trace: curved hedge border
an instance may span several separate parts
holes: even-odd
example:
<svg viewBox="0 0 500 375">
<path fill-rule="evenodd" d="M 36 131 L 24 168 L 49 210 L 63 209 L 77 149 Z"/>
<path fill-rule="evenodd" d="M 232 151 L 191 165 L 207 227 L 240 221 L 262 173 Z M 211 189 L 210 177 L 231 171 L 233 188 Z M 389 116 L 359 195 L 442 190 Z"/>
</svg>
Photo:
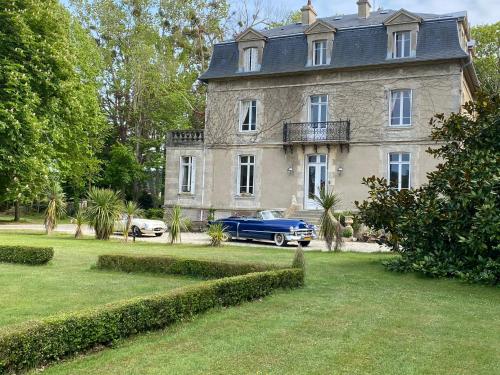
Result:
<svg viewBox="0 0 500 375">
<path fill-rule="evenodd" d="M 179 289 L 163 294 L 137 298 L 110 304 L 91 310 L 62 315 L 12 327 L 6 332 L 0 334 L 0 373 L 15 372 L 38 366 L 63 357 L 90 349 L 98 344 L 105 345 L 115 340 L 142 332 L 162 328 L 183 319 L 205 311 L 216 306 L 230 306 L 265 296 L 278 288 L 296 288 L 303 285 L 304 275 L 302 269 L 282 269 L 208 281 L 200 284 Z"/>
<path fill-rule="evenodd" d="M 186 275 L 210 279 L 228 277 L 246 274 L 254 272 L 260 272 L 279 269 L 279 266 L 253 263 L 234 263 L 173 257 L 159 256 L 139 256 L 117 255 L 102 255 L 98 257 L 97 268 L 101 269 L 122 271 L 125 272 L 146 272 L 167 274 Z"/>
<path fill-rule="evenodd" d="M 36 247 L 20 246 L 8 246 L 0 245 L 0 262 L 16 263 L 34 265 L 38 265 L 45 264 L 53 258 L 54 252 L 53 248 Z"/>
</svg>

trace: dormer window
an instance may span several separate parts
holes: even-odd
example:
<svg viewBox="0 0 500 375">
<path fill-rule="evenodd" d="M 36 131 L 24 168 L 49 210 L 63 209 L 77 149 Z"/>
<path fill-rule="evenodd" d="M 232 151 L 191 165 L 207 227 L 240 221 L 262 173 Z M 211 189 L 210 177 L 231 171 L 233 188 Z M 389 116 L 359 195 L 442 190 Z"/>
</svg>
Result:
<svg viewBox="0 0 500 375">
<path fill-rule="evenodd" d="M 244 71 L 247 72 L 252 72 L 257 71 L 259 70 L 258 65 L 258 48 L 254 47 L 249 47 L 251 48 L 246 48 L 244 51 Z"/>
<path fill-rule="evenodd" d="M 319 41 L 314 41 L 314 52 L 313 65 L 317 66 L 322 65 L 326 65 L 327 63 L 327 41 L 325 40 L 317 40 Z"/>
<path fill-rule="evenodd" d="M 394 33 L 394 52 L 393 54 L 394 58 L 405 58 L 410 57 L 411 51 L 411 31 L 399 31 Z"/>
</svg>

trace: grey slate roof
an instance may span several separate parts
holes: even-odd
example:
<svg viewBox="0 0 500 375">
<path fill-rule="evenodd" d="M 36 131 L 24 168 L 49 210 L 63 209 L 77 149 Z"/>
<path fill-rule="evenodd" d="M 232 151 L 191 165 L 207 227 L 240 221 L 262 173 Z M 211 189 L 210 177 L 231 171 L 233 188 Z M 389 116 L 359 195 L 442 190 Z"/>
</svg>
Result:
<svg viewBox="0 0 500 375">
<path fill-rule="evenodd" d="M 462 50 L 459 40 L 457 25 L 457 18 L 465 16 L 464 12 L 447 15 L 445 20 L 443 16 L 424 14 L 416 14 L 424 19 L 420 27 L 415 58 L 387 60 L 387 34 L 382 22 L 396 11 L 390 11 L 386 14 L 372 14 L 368 20 L 360 19 L 355 15 L 343 16 L 342 20 L 336 20 L 332 17 L 323 19 L 338 29 L 335 35 L 331 64 L 324 66 L 306 67 L 307 59 L 307 38 L 304 33 L 305 27 L 299 24 L 291 25 L 276 29 L 261 32 L 268 37 L 264 51 L 262 64 L 260 72 L 238 73 L 238 45 L 234 41 L 215 45 L 213 54 L 209 69 L 199 78 L 202 80 L 280 74 L 313 71 L 325 69 L 334 69 L 364 67 L 374 65 L 401 63 L 407 61 L 429 61 L 447 59 L 467 58 L 468 54 Z"/>
</svg>

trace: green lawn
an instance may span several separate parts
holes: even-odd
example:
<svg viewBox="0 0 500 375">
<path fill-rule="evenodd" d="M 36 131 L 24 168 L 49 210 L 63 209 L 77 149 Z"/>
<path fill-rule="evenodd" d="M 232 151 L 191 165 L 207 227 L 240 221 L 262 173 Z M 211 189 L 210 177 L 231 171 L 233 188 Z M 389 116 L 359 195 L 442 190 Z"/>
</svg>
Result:
<svg viewBox="0 0 500 375">
<path fill-rule="evenodd" d="M 384 270 L 380 263 L 388 254 L 346 254 L 306 253 L 307 268 L 306 287 L 300 290 L 279 292 L 260 301 L 225 309 L 218 309 L 164 330 L 121 341 L 115 347 L 76 358 L 47 368 L 43 373 L 50 374 L 268 374 L 500 374 L 500 289 L 470 285 L 451 280 L 435 280 L 391 273 Z M 71 274 L 79 274 L 83 280 L 105 277 L 100 289 L 92 288 L 88 303 L 99 303 L 103 300 L 113 300 L 135 294 L 153 292 L 187 280 L 140 275 L 125 275 L 117 273 L 105 273 L 88 270 L 98 254 L 113 252 L 131 252 L 238 260 L 250 260 L 285 264 L 291 262 L 292 252 L 271 247 L 261 248 L 225 247 L 221 249 L 183 246 L 176 247 L 147 243 L 125 244 L 115 241 L 104 243 L 88 239 L 77 241 L 65 236 L 20 235 L 0 233 L 0 243 L 42 245 L 53 245 L 56 251 L 55 259 L 43 273 L 45 279 L 48 271 L 66 274 L 71 285 Z M 4 273 L 23 266 L 0 265 L 0 285 L 19 284 L 16 276 L 4 278 Z M 51 290 L 46 290 L 44 299 L 51 298 L 58 304 L 59 291 L 52 296 Z M 4 301 L 2 297 L 1 319 L 5 323 Z M 42 272 L 28 267 L 26 274 Z M 17 306 L 17 301 L 10 299 L 7 306 Z M 82 298 L 79 293 L 72 298 L 78 300 Z M 72 267 L 70 273 L 62 268 Z"/>
</svg>

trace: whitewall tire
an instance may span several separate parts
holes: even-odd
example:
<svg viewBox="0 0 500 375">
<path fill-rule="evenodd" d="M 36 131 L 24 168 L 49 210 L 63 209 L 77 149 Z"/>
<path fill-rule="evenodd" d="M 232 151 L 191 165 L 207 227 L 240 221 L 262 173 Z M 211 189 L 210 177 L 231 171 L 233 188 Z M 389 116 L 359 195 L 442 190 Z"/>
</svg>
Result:
<svg viewBox="0 0 500 375">
<path fill-rule="evenodd" d="M 282 233 L 276 233 L 274 236 L 274 241 L 277 247 L 278 246 L 283 247 L 287 245 L 287 242 L 284 234 Z"/>
</svg>

